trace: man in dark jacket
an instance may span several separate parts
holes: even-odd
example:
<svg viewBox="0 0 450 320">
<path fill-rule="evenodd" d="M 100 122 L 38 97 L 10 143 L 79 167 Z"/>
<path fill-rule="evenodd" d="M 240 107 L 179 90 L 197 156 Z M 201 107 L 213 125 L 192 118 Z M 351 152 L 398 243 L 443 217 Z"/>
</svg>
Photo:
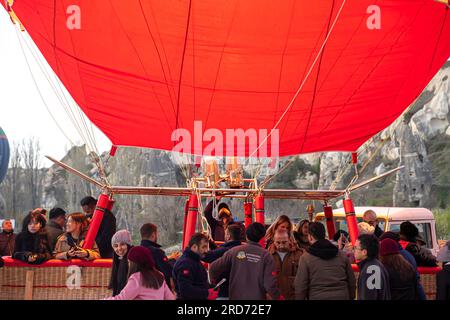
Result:
<svg viewBox="0 0 450 320">
<path fill-rule="evenodd" d="M 57 239 L 64 231 L 63 229 L 65 225 L 66 215 L 66 211 L 60 208 L 54 208 L 50 210 L 49 215 L 49 221 L 46 226 L 47 234 L 48 234 L 50 247 L 52 251 L 53 252 Z"/>
<path fill-rule="evenodd" d="M 15 242 L 15 236 L 11 220 L 7 219 L 2 222 L 2 233 L 0 233 L 0 256 L 12 256 L 14 250 Z"/>
<path fill-rule="evenodd" d="M 173 269 L 173 277 L 178 300 L 206 300 L 209 295 L 209 286 L 207 273 L 201 262 L 201 258 L 203 258 L 208 249 L 208 239 L 203 233 L 195 233 L 189 241 L 188 247 L 184 251 L 182 256 L 176 262 Z"/>
<path fill-rule="evenodd" d="M 400 224 L 400 239 L 399 243 L 402 247 L 404 249 L 412 254 L 416 261 L 418 267 L 437 267 L 436 259 L 433 255 L 430 250 L 423 246 L 424 243 L 422 238 L 420 237 L 418 228 L 414 224 L 409 221 L 406 221 Z"/>
<path fill-rule="evenodd" d="M 295 296 L 297 300 L 352 300 L 355 298 L 356 284 L 354 273 L 349 260 L 344 252 L 340 250 L 327 239 L 325 239 L 325 228 L 323 224 L 318 222 L 314 222 L 309 224 L 309 231 L 308 238 L 311 245 L 299 259 L 298 269 L 294 283 L 295 291 Z"/>
<path fill-rule="evenodd" d="M 157 242 L 158 235 L 157 230 L 157 226 L 150 223 L 146 223 L 140 228 L 141 241 L 140 245 L 149 249 L 152 253 L 153 257 L 155 261 L 156 267 L 164 276 L 167 284 L 170 288 L 174 287 L 172 276 L 173 268 L 175 261 L 174 259 L 169 259 L 161 248 L 161 246 Z"/>
<path fill-rule="evenodd" d="M 376 213 L 372 210 L 368 210 L 364 212 L 363 217 L 363 221 L 367 223 L 375 228 L 374 233 L 378 238 L 383 234 L 383 230 L 379 227 Z"/>
<path fill-rule="evenodd" d="M 243 226 L 239 224 L 232 224 L 227 227 L 225 231 L 225 243 L 217 249 L 207 252 L 202 260 L 207 263 L 211 263 L 215 261 L 221 257 L 230 249 L 237 246 L 241 245 L 241 237 Z M 228 291 L 229 283 L 229 272 L 226 272 L 218 277 L 225 280 L 219 288 L 218 296 L 218 300 L 228 300 L 229 294 L 229 289 Z"/>
<path fill-rule="evenodd" d="M 247 243 L 230 249 L 220 258 L 212 263 L 209 269 L 210 277 L 214 283 L 218 283 L 221 279 L 221 275 L 228 272 L 230 273 L 229 282 L 229 300 L 265 300 L 268 294 L 273 299 L 279 299 L 281 295 L 276 282 L 275 268 L 273 258 L 268 251 L 261 247 L 259 242 L 265 235 L 265 227 L 259 223 L 251 223 L 246 230 Z"/>
<path fill-rule="evenodd" d="M 114 215 L 109 210 L 105 210 L 102 221 L 99 228 L 95 241 L 99 249 L 102 258 L 113 258 L 113 250 L 111 244 L 111 240 L 116 231 L 116 219 Z M 80 201 L 80 204 L 84 212 L 90 221 L 92 219 L 97 203 L 96 199 L 90 196 L 87 196 Z"/>
<path fill-rule="evenodd" d="M 213 208 L 214 200 L 211 200 L 208 204 L 204 210 L 204 215 L 211 229 L 211 235 L 215 241 L 225 241 L 225 229 L 227 225 L 234 223 L 231 211 L 227 204 L 223 203 L 219 204 L 217 209 L 218 211 L 218 215 L 219 221 L 213 217 Z M 216 197 L 216 201 L 220 201 L 220 197 Z"/>
<path fill-rule="evenodd" d="M 413 267 L 416 273 L 417 283 L 417 287 L 418 299 L 421 300 L 426 300 L 426 296 L 423 287 L 421 283 L 420 273 L 419 273 L 417 268 L 417 264 L 412 254 L 402 248 L 400 244 L 398 242 L 400 241 L 400 237 L 398 233 L 390 231 L 387 231 L 382 234 L 379 238 L 380 242 L 381 241 L 385 239 L 391 239 L 397 242 L 399 247 L 399 252 Z"/>
<path fill-rule="evenodd" d="M 442 269 L 436 276 L 436 290 L 437 288 L 436 299 L 439 300 L 450 300 L 450 241 L 447 241 L 446 245 L 440 249 L 436 260 L 442 263 Z"/>
<path fill-rule="evenodd" d="M 379 240 L 374 234 L 364 234 L 359 236 L 354 248 L 355 256 L 356 260 L 359 260 L 358 264 L 360 271 L 358 280 L 357 299 L 360 300 L 391 300 L 390 290 L 389 276 L 386 270 L 382 264 L 378 259 L 379 249 Z"/>
</svg>

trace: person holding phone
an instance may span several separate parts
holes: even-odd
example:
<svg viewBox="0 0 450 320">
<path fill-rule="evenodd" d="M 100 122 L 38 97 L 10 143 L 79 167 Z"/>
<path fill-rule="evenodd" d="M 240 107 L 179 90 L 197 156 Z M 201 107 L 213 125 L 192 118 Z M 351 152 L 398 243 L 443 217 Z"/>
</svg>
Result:
<svg viewBox="0 0 450 320">
<path fill-rule="evenodd" d="M 81 213 L 73 213 L 68 216 L 66 227 L 66 232 L 61 235 L 56 242 L 54 254 L 56 259 L 64 260 L 77 259 L 92 260 L 100 258 L 99 250 L 95 241 L 92 249 L 84 249 L 82 248 L 88 227 L 88 221 L 85 215 Z"/>
</svg>

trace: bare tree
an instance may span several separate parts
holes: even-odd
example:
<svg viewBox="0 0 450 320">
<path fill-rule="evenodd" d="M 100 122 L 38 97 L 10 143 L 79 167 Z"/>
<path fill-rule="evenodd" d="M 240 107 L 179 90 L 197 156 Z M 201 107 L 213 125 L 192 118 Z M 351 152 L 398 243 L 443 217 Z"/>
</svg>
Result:
<svg viewBox="0 0 450 320">
<path fill-rule="evenodd" d="M 42 175 L 40 169 L 41 165 L 40 160 L 40 143 L 38 139 L 32 137 L 22 142 L 21 150 L 20 151 L 23 162 L 23 166 L 25 175 L 25 179 L 30 198 L 30 205 L 32 209 L 40 205 L 40 199 L 41 183 Z"/>
</svg>

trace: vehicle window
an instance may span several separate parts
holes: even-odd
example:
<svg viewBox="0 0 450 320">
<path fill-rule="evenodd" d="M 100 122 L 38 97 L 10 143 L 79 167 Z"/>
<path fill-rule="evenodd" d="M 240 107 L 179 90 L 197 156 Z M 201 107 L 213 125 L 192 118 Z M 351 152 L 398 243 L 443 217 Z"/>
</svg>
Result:
<svg viewBox="0 0 450 320">
<path fill-rule="evenodd" d="M 431 224 L 429 223 L 417 223 L 413 222 L 417 227 L 419 231 L 419 234 L 423 239 L 426 243 L 425 247 L 432 249 L 431 232 Z M 399 232 L 400 230 L 400 224 L 390 224 L 389 229 L 391 231 L 395 232 Z"/>
</svg>

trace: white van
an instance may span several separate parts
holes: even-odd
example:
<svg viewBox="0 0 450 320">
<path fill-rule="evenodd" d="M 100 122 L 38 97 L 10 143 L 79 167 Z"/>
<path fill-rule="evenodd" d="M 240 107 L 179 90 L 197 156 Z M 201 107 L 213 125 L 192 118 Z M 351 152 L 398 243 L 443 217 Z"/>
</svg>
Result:
<svg viewBox="0 0 450 320">
<path fill-rule="evenodd" d="M 405 221 L 409 221 L 415 224 L 419 228 L 419 233 L 426 243 L 426 247 L 436 256 L 439 249 L 436 233 L 435 219 L 431 211 L 424 208 L 410 208 L 388 207 L 355 207 L 355 212 L 358 222 L 362 222 L 362 217 L 365 211 L 372 210 L 376 213 L 379 227 L 384 231 L 393 231 L 398 232 L 400 228 L 400 224 Z M 345 212 L 343 208 L 333 209 L 333 213 L 336 231 L 341 230 L 348 231 L 347 224 L 345 218 Z M 319 221 L 325 223 L 324 213 L 322 212 L 315 215 L 315 221 Z"/>
</svg>

